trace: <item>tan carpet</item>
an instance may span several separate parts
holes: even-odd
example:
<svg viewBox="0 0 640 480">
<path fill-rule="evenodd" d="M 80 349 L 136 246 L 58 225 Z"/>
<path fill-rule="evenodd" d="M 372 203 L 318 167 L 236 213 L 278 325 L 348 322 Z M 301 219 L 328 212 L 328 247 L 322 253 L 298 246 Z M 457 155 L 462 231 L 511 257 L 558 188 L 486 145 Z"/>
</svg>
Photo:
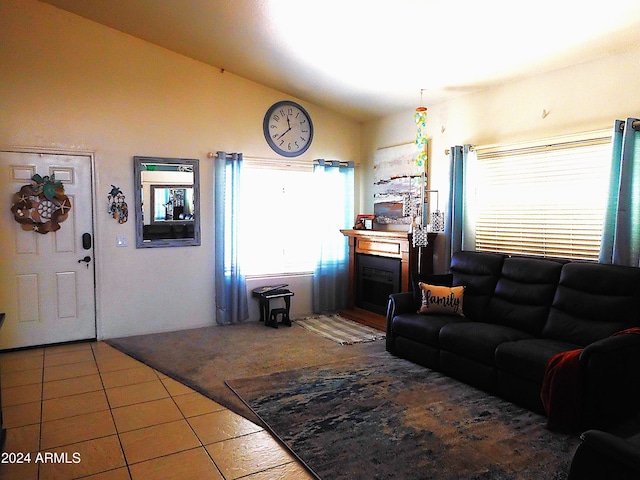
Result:
<svg viewBox="0 0 640 480">
<path fill-rule="evenodd" d="M 247 322 L 241 324 L 209 327 L 171 332 L 111 339 L 106 342 L 137 359 L 188 385 L 213 399 L 219 403 L 255 422 L 262 423 L 255 415 L 231 390 L 225 383 L 227 379 L 249 377 L 325 364 L 349 358 L 357 358 L 385 350 L 384 340 L 352 345 L 341 345 L 306 330 L 294 322 L 291 327 L 270 328 L 259 322 Z"/>
</svg>

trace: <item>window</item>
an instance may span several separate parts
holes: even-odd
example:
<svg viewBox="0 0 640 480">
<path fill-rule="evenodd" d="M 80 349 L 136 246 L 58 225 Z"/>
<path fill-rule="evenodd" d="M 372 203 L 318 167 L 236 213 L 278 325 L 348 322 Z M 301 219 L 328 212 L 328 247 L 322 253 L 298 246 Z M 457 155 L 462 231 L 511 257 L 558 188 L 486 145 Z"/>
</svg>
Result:
<svg viewBox="0 0 640 480">
<path fill-rule="evenodd" d="M 474 188 L 468 203 L 475 226 L 475 250 L 589 260 L 598 260 L 607 195 L 611 153 L 610 132 L 594 132 L 594 133 L 532 144 L 492 148 L 479 148 L 472 175 Z"/>
<path fill-rule="evenodd" d="M 312 225 L 314 221 L 309 209 L 313 205 L 312 166 L 308 161 L 304 163 L 289 159 L 286 164 L 253 159 L 249 159 L 245 157 L 242 176 L 240 232 L 240 264 L 245 275 L 263 275 L 314 271 L 316 259 L 311 247 L 313 236 Z"/>
</svg>

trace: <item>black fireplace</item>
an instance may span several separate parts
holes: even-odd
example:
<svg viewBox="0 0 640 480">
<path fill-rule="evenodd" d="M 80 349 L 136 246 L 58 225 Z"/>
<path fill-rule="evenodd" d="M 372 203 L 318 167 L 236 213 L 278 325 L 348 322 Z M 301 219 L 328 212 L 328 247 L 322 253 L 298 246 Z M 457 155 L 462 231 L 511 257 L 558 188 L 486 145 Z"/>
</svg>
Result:
<svg viewBox="0 0 640 480">
<path fill-rule="evenodd" d="M 356 254 L 356 306 L 369 311 L 383 315 L 385 315 L 388 303 L 389 294 L 401 292 L 401 263 L 400 259 L 363 254 Z"/>
</svg>

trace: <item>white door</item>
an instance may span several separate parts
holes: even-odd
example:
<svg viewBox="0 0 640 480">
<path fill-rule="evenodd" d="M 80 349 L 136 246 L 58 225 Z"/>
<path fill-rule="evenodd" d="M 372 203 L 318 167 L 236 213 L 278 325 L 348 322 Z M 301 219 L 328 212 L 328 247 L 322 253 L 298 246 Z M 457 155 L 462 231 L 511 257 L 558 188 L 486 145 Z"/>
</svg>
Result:
<svg viewBox="0 0 640 480">
<path fill-rule="evenodd" d="M 96 338 L 92 205 L 92 162 L 89 156 L 30 153 L 0 151 L 0 312 L 7 314 L 0 334 L 0 349 L 14 348 Z M 55 175 L 56 181 L 61 181 L 71 205 L 67 218 L 59 223 L 60 229 L 45 234 L 30 230 L 24 230 L 15 218 L 22 213 L 11 211 L 16 195 L 23 186 L 33 184 L 32 177 L 37 174 L 42 177 Z M 36 223 L 50 224 L 45 210 Z"/>
</svg>

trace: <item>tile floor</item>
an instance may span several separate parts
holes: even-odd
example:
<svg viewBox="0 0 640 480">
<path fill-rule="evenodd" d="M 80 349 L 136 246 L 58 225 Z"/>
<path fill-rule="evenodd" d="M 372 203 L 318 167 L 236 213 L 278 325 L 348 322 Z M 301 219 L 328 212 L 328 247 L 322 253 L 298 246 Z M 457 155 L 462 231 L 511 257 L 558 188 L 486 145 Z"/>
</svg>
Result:
<svg viewBox="0 0 640 480">
<path fill-rule="evenodd" d="M 0 459 L 0 479 L 65 479 L 82 478 L 106 480 L 136 479 L 244 479 L 248 480 L 299 479 L 314 478 L 267 431 L 185 386 L 101 342 L 91 342 L 0 354 L 3 423 L 8 432 L 5 453 Z M 25 463 L 14 463 L 21 458 Z"/>
</svg>

